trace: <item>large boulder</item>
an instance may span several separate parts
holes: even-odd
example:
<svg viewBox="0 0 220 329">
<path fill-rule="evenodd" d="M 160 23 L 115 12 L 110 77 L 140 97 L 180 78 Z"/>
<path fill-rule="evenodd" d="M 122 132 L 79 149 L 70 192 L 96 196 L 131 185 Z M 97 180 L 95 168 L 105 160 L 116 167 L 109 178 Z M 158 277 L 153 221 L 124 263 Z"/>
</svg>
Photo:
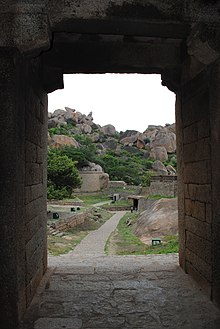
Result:
<svg viewBox="0 0 220 329">
<path fill-rule="evenodd" d="M 76 127 L 82 132 L 80 133 L 89 134 L 93 131 L 92 130 L 91 126 L 85 123 L 81 123 L 83 124 L 77 124 Z"/>
<path fill-rule="evenodd" d="M 144 149 L 145 147 L 145 140 L 144 142 L 145 136 L 139 132 L 134 135 L 135 134 L 131 134 L 130 136 L 125 137 L 120 140 L 120 143 L 124 145 L 125 146 L 135 146 L 139 149 Z"/>
<path fill-rule="evenodd" d="M 176 134 L 176 124 L 174 123 L 172 124 L 166 124 L 165 126 L 167 130 Z"/>
<path fill-rule="evenodd" d="M 66 111 L 61 109 L 58 109 L 54 111 L 51 116 L 53 118 L 57 117 L 58 118 L 65 115 Z"/>
<path fill-rule="evenodd" d="M 120 143 L 125 146 L 133 146 L 134 144 L 137 140 L 137 135 L 133 135 L 125 137 L 124 138 L 120 140 Z"/>
<path fill-rule="evenodd" d="M 151 146 L 154 147 L 165 147 L 166 151 L 169 153 L 175 153 L 176 151 L 176 137 L 175 133 L 171 132 L 165 128 L 164 129 L 158 130 L 152 138 L 151 141 Z"/>
<path fill-rule="evenodd" d="M 100 174 L 99 178 L 100 184 L 100 188 L 101 190 L 106 188 L 108 187 L 109 179 L 109 175 L 107 173 L 103 173 L 101 174 Z"/>
<path fill-rule="evenodd" d="M 166 167 L 166 168 L 168 172 L 169 175 L 176 175 L 176 170 L 173 166 L 169 165 L 167 166 Z"/>
<path fill-rule="evenodd" d="M 108 138 L 103 144 L 103 146 L 107 149 L 116 150 L 117 146 L 117 141 L 113 138 Z"/>
<path fill-rule="evenodd" d="M 95 143 L 99 142 L 100 137 L 99 134 L 100 133 L 95 132 L 90 135 L 90 139 L 91 139 L 93 143 Z"/>
<path fill-rule="evenodd" d="M 81 168 L 81 171 L 90 171 L 103 172 L 103 168 L 99 165 L 92 162 L 87 162 L 89 163 L 85 166 Z"/>
<path fill-rule="evenodd" d="M 133 135 L 137 135 L 138 133 L 138 131 L 134 130 L 127 130 L 120 135 L 120 140 L 119 138 L 120 142 L 123 138 L 129 137 Z"/>
<path fill-rule="evenodd" d="M 150 204 L 148 204 L 147 209 L 141 213 L 140 217 L 137 222 L 135 233 L 144 243 L 150 244 L 152 238 L 158 237 L 162 238 L 169 235 L 178 235 L 178 213 L 177 198 L 169 199 L 164 198 L 159 200 L 154 201 Z"/>
<path fill-rule="evenodd" d="M 59 124 L 59 120 L 56 118 L 52 118 L 48 119 L 48 129 L 54 128 L 58 126 Z"/>
<path fill-rule="evenodd" d="M 78 123 L 78 118 L 76 114 L 76 110 L 74 109 L 70 109 L 72 108 L 65 107 L 66 111 L 64 115 L 65 121 L 68 123 L 74 124 Z"/>
<path fill-rule="evenodd" d="M 168 172 L 166 168 L 161 161 L 158 160 L 156 161 L 152 164 L 152 168 L 156 173 L 158 175 L 168 175 Z"/>
<path fill-rule="evenodd" d="M 110 136 L 114 136 L 116 134 L 116 130 L 114 126 L 110 124 L 106 125 L 102 127 L 101 127 L 100 131 L 105 135 Z"/>
<path fill-rule="evenodd" d="M 48 142 L 50 147 L 59 148 L 66 146 L 71 146 L 75 148 L 79 148 L 79 143 L 72 137 L 67 136 L 63 135 L 54 135 Z"/>
<path fill-rule="evenodd" d="M 139 149 L 144 149 L 145 148 L 145 144 L 143 134 L 138 133 L 137 136 L 136 147 Z"/>
<path fill-rule="evenodd" d="M 164 162 L 162 161 L 166 161 L 168 160 L 168 156 L 166 148 L 163 146 L 158 146 L 151 149 L 150 157 L 155 160 L 158 160 Z"/>
</svg>

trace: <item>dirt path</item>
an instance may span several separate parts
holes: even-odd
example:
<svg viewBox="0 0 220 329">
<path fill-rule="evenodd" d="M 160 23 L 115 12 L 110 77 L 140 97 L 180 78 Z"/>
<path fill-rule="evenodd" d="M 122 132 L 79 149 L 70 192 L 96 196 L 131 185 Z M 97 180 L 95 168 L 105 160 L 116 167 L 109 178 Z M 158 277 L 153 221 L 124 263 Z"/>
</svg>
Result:
<svg viewBox="0 0 220 329">
<path fill-rule="evenodd" d="M 79 245 L 78 244 L 72 253 L 71 252 L 72 255 L 81 256 L 101 256 L 105 255 L 105 251 L 104 250 L 106 242 L 110 234 L 114 231 L 118 224 L 120 220 L 124 215 L 127 212 L 123 211 L 119 211 L 114 214 L 110 219 L 97 230 L 90 233 L 83 239 Z"/>
</svg>

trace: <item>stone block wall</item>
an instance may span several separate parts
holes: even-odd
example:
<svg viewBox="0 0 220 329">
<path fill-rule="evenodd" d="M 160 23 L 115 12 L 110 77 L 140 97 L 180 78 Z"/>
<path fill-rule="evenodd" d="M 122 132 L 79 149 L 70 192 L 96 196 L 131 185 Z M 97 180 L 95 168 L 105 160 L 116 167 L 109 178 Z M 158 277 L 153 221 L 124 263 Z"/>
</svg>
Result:
<svg viewBox="0 0 220 329">
<path fill-rule="evenodd" d="M 25 103 L 25 189 L 25 208 L 26 212 L 25 217 L 25 242 L 26 264 L 26 301 L 28 306 L 35 293 L 41 279 L 47 268 L 47 251 L 46 228 L 47 221 L 46 210 L 46 200 L 47 168 L 46 164 L 47 152 L 47 94 L 39 89 L 35 89 L 30 84 L 27 91 L 28 96 Z M 35 78 L 32 82 L 36 84 Z"/>
<path fill-rule="evenodd" d="M 53 223 L 53 229 L 55 230 L 59 230 L 63 232 L 68 230 L 78 225 L 83 224 L 85 220 L 91 216 L 91 211 L 84 211 L 84 212 L 70 216 L 67 218 L 62 218 L 56 222 Z"/>
<path fill-rule="evenodd" d="M 210 115 L 211 137 L 211 148 L 212 152 L 211 159 L 212 168 L 211 169 L 212 185 L 212 189 L 211 193 L 212 201 L 210 205 L 206 210 L 207 212 L 206 216 L 210 219 L 211 224 L 212 236 L 212 243 L 213 247 L 212 256 L 212 298 L 217 305 L 220 306 L 220 238 L 220 173 L 220 154 L 219 150 L 220 146 L 220 61 L 218 61 L 211 67 L 210 78 Z"/>
<path fill-rule="evenodd" d="M 47 95 L 41 89 L 37 74 L 34 72 L 33 65 L 13 48 L 0 48 L 0 56 L 1 110 L 3 114 L 0 121 L 1 129 L 0 149 L 2 157 L 0 168 L 1 173 L 0 184 L 1 199 L 0 208 L 2 225 L 0 241 L 1 245 L 0 298 L 0 304 L 1 310 L 0 321 L 5 324 L 5 328 L 15 328 L 17 323 L 21 319 L 33 296 L 47 266 L 46 225 L 46 173 L 47 131 Z"/>
<path fill-rule="evenodd" d="M 180 246 L 180 264 L 190 275 L 194 277 L 210 296 L 212 295 L 213 265 L 213 243 L 212 220 L 213 199 L 212 194 L 212 150 L 210 112 L 210 77 L 208 69 L 194 73 L 196 75 L 190 77 L 186 74 L 183 86 L 182 85 L 181 105 L 177 103 L 177 112 L 181 109 L 181 114 L 177 113 L 177 129 L 182 130 L 177 134 L 179 148 L 177 156 L 181 159 L 179 163 L 179 186 L 178 197 L 180 197 L 179 222 Z"/>
<path fill-rule="evenodd" d="M 176 176 L 168 176 L 167 178 L 163 176 L 159 177 L 157 178 L 159 179 L 155 179 L 155 177 L 152 178 L 154 178 L 151 182 L 149 190 L 149 194 L 152 195 L 158 195 L 170 197 L 176 197 L 177 195 L 177 183 Z"/>
</svg>

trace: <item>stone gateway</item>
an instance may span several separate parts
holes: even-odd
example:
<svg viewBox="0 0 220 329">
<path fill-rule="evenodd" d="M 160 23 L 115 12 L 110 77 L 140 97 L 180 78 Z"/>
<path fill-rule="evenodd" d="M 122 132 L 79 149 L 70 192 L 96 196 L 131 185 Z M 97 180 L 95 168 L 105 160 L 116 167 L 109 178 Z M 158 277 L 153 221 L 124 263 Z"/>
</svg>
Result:
<svg viewBox="0 0 220 329">
<path fill-rule="evenodd" d="M 180 244 L 179 262 L 181 267 L 205 289 L 215 304 L 220 305 L 220 204 L 219 200 L 220 180 L 220 20 L 220 4 L 218 0 L 207 1 L 203 0 L 86 0 L 82 1 L 74 0 L 63 1 L 53 0 L 0 0 L 0 13 L 1 17 L 0 42 L 1 152 L 0 201 L 1 219 L 1 269 L 0 273 L 1 323 L 5 323 L 5 329 L 15 329 L 31 301 L 42 278 L 47 269 L 46 212 L 46 180 L 47 130 L 47 93 L 63 87 L 63 73 L 161 73 L 162 84 L 176 93 L 176 118 L 178 173 L 179 230 Z M 114 132 L 108 126 L 109 136 Z"/>
</svg>

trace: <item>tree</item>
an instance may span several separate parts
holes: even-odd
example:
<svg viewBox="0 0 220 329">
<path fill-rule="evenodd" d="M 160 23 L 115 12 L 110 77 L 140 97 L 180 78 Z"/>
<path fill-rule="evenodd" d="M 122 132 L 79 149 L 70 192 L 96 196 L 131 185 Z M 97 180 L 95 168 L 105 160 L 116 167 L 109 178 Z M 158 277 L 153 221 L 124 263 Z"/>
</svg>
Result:
<svg viewBox="0 0 220 329">
<path fill-rule="evenodd" d="M 81 186 L 81 178 L 78 171 L 75 166 L 75 162 L 73 161 L 65 155 L 61 155 L 54 150 L 49 150 L 48 155 L 48 188 L 49 196 L 56 195 L 55 190 L 63 191 L 64 197 L 69 196 L 71 196 L 73 189 Z"/>
<path fill-rule="evenodd" d="M 90 160 L 91 159 L 87 159 L 82 149 L 75 148 L 71 146 L 65 146 L 59 150 L 60 155 L 64 156 L 64 155 L 71 159 L 75 164 L 75 166 L 79 169 L 80 169 L 84 166 L 88 165 L 88 163 Z"/>
</svg>

